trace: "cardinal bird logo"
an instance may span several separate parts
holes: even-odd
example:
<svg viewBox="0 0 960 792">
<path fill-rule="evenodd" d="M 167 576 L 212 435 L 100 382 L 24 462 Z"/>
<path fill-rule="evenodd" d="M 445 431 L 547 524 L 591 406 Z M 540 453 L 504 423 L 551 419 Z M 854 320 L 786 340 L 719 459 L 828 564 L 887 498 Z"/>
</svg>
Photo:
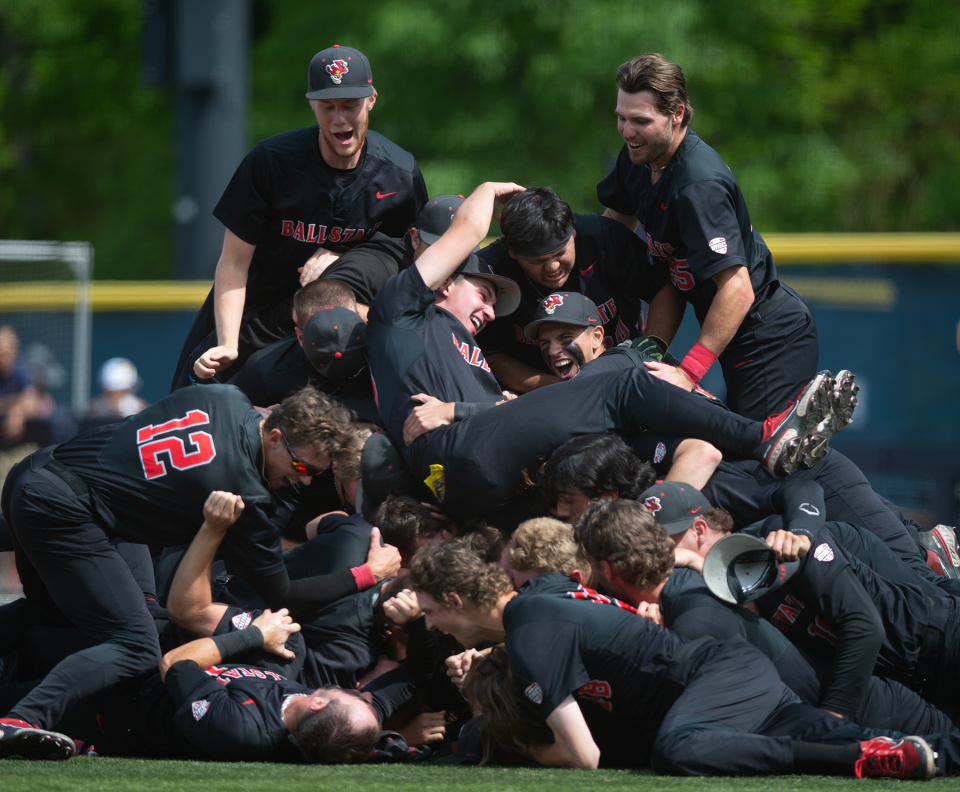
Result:
<svg viewBox="0 0 960 792">
<path fill-rule="evenodd" d="M 656 514 L 661 508 L 661 503 L 659 498 L 655 496 L 650 496 L 643 500 L 643 504 L 652 514 Z"/>
<path fill-rule="evenodd" d="M 349 71 L 346 61 L 338 59 L 326 66 L 326 70 L 330 76 L 331 80 L 336 84 L 340 84 L 344 74 L 345 74 Z"/>
<path fill-rule="evenodd" d="M 563 297 L 558 294 L 552 294 L 542 301 L 542 306 L 547 314 L 552 315 L 558 307 L 563 304 Z"/>
</svg>

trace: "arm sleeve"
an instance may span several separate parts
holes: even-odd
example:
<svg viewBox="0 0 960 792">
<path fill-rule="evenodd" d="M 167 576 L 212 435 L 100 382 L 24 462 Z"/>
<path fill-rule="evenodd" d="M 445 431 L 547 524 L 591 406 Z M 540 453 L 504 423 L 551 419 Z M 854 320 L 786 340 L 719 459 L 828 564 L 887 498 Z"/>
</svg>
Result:
<svg viewBox="0 0 960 792">
<path fill-rule="evenodd" d="M 301 613 L 318 609 L 351 594 L 355 594 L 358 590 L 355 576 L 349 568 L 331 574 L 291 580 L 285 568 L 280 572 L 272 575 L 248 579 L 259 595 L 272 610 L 283 607 L 289 608 L 292 613 Z"/>
<path fill-rule="evenodd" d="M 814 481 L 786 479 L 772 494 L 772 504 L 776 511 L 783 515 L 788 530 L 794 533 L 807 535 L 811 540 L 818 535 L 824 525 L 826 509 L 822 487 Z"/>
<path fill-rule="evenodd" d="M 496 406 L 496 402 L 454 402 L 454 421 L 461 421 L 485 411 Z"/>
</svg>

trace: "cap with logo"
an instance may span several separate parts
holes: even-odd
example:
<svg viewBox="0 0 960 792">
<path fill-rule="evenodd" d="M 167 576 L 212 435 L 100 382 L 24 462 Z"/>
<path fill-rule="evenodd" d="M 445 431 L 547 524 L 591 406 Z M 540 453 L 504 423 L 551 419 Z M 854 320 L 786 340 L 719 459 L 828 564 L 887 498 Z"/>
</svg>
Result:
<svg viewBox="0 0 960 792">
<path fill-rule="evenodd" d="M 421 209 L 417 216 L 415 226 L 424 242 L 428 244 L 434 244 L 449 227 L 455 213 L 464 200 L 463 195 L 442 195 L 429 200 Z"/>
<path fill-rule="evenodd" d="M 369 62 L 362 53 L 352 48 L 335 45 L 316 54 L 311 61 L 308 70 L 308 91 L 305 98 L 316 100 L 362 98 L 373 94 L 372 73 Z"/>
<path fill-rule="evenodd" d="M 742 604 L 753 601 L 782 586 L 799 569 L 800 561 L 778 563 L 776 552 L 761 539 L 747 534 L 735 533 L 724 537 L 715 543 L 704 559 L 703 576 L 710 591 L 721 600 L 733 604 Z"/>
<path fill-rule="evenodd" d="M 361 478 L 356 491 L 356 510 L 369 521 L 373 519 L 373 514 L 377 507 L 389 496 L 409 495 L 414 496 L 420 495 L 416 480 L 405 464 L 401 455 L 388 434 L 379 432 L 369 436 L 365 442 L 361 458 Z"/>
<path fill-rule="evenodd" d="M 671 535 L 681 533 L 691 526 L 696 518 L 712 508 L 712 505 L 699 490 L 686 483 L 665 481 L 654 485 L 643 492 L 637 500 L 649 509 L 658 523 Z"/>
<path fill-rule="evenodd" d="M 553 322 L 588 327 L 602 326 L 602 321 L 595 303 L 584 295 L 574 292 L 558 292 L 549 295 L 540 302 L 534 314 L 534 320 L 524 328 L 524 335 L 528 340 L 537 341 L 540 327 L 543 323 Z"/>
<path fill-rule="evenodd" d="M 335 384 L 341 384 L 363 375 L 366 369 L 365 350 L 366 325 L 357 313 L 341 306 L 331 306 L 317 309 L 305 325 L 302 332 L 302 344 L 305 354 L 312 366 L 328 380 Z"/>
<path fill-rule="evenodd" d="M 491 282 L 497 288 L 497 300 L 494 308 L 496 316 L 505 316 L 513 312 L 519 304 L 521 296 L 519 287 L 512 279 L 495 274 L 488 263 L 479 259 L 475 254 L 471 253 L 457 269 L 452 276 L 465 275 L 479 277 Z"/>
</svg>

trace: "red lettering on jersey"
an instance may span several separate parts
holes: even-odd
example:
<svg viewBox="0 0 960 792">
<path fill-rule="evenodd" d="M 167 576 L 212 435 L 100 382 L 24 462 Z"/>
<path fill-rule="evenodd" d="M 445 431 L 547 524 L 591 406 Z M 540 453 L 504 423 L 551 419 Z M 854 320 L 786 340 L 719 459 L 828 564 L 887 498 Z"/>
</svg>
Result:
<svg viewBox="0 0 960 792">
<path fill-rule="evenodd" d="M 825 640 L 833 646 L 837 646 L 837 637 L 832 631 L 829 625 L 825 622 L 821 616 L 817 616 L 815 620 L 810 624 L 807 630 L 808 634 L 812 636 L 821 638 Z"/>
<path fill-rule="evenodd" d="M 773 616 L 770 620 L 772 624 L 783 632 L 787 632 L 790 626 L 795 622 L 797 617 L 805 607 L 805 603 L 801 600 L 795 597 L 787 595 Z"/>
<path fill-rule="evenodd" d="M 469 363 L 469 355 L 468 350 L 469 348 L 465 341 L 462 346 L 455 334 L 452 334 L 453 342 L 455 346 L 463 357 L 465 361 Z"/>
<path fill-rule="evenodd" d="M 277 681 L 285 681 L 286 678 L 271 671 L 265 671 L 265 674 L 269 677 L 273 678 Z"/>
<path fill-rule="evenodd" d="M 358 229 L 353 241 L 358 242 L 362 240 L 364 236 L 364 229 Z"/>
<path fill-rule="evenodd" d="M 357 231 L 357 229 L 345 229 L 343 236 L 341 240 L 343 242 L 347 242 L 351 240 L 351 239 Z"/>
<path fill-rule="evenodd" d="M 609 712 L 613 711 L 610 700 L 612 693 L 610 685 L 606 681 L 593 680 L 580 687 L 577 691 L 578 696 L 583 700 L 587 700 L 597 704 Z"/>
<path fill-rule="evenodd" d="M 293 238 L 299 241 L 306 241 L 304 235 L 304 225 L 302 221 L 298 221 L 296 227 Z"/>
<path fill-rule="evenodd" d="M 382 221 L 381 221 L 379 222 L 378 222 L 371 228 L 369 232 L 371 235 L 376 232 L 378 228 L 382 225 Z"/>
<path fill-rule="evenodd" d="M 166 453 L 174 468 L 181 471 L 198 466 L 208 464 L 215 458 L 216 452 L 212 436 L 206 432 L 195 432 L 188 435 L 188 440 L 196 447 L 195 451 L 187 451 L 183 439 L 178 437 L 167 437 L 138 446 L 145 477 L 148 481 L 165 476 L 167 471 L 165 462 L 158 458 L 159 454 Z"/>
<path fill-rule="evenodd" d="M 234 679 L 239 679 L 241 675 L 241 669 L 237 668 L 232 669 L 226 669 L 222 671 L 221 676 L 225 676 Z"/>
<path fill-rule="evenodd" d="M 326 241 L 326 237 L 327 227 L 324 225 L 318 225 L 318 233 L 316 241 L 318 243 L 322 243 Z"/>
<path fill-rule="evenodd" d="M 479 367 L 483 366 L 484 362 L 480 357 L 481 351 L 479 347 L 474 347 L 469 361 L 470 365 Z"/>
<path fill-rule="evenodd" d="M 343 230 L 341 227 L 332 227 L 329 232 L 328 241 L 333 242 L 338 242 L 340 241 Z"/>
<path fill-rule="evenodd" d="M 630 338 L 629 331 L 624 324 L 622 318 L 618 318 L 617 327 L 615 333 L 617 343 L 622 343 Z"/>
<path fill-rule="evenodd" d="M 158 435 L 179 429 L 183 429 L 208 424 L 210 421 L 209 416 L 206 412 L 199 410 L 190 410 L 184 418 L 174 419 L 158 425 L 149 425 L 138 430 L 137 435 L 137 443 L 139 444 L 147 441 Z"/>
<path fill-rule="evenodd" d="M 669 262 L 670 273 L 670 277 L 675 286 L 682 291 L 686 291 L 692 289 L 695 284 L 693 276 L 687 269 L 687 259 L 675 259 L 671 258 Z"/>
<path fill-rule="evenodd" d="M 316 224 L 310 224 L 308 228 L 308 233 L 306 241 L 309 242 L 317 242 L 317 237 L 316 239 L 315 232 Z"/>
<path fill-rule="evenodd" d="M 530 345 L 537 345 L 539 344 L 538 340 L 532 340 L 525 337 L 523 330 L 520 326 L 515 325 L 516 339 L 518 343 Z"/>
<path fill-rule="evenodd" d="M 294 229 L 294 221 L 284 220 L 282 223 L 282 227 L 281 236 L 292 236 Z"/>
<path fill-rule="evenodd" d="M 606 307 L 606 304 L 602 304 L 598 306 L 598 311 L 601 317 L 601 321 L 605 324 L 609 322 L 612 317 L 609 314 Z"/>
<path fill-rule="evenodd" d="M 611 298 L 603 304 L 602 308 L 605 308 L 611 319 L 617 315 L 617 311 L 615 303 L 615 299 Z M 604 324 L 605 322 L 609 320 L 605 320 Z"/>
</svg>

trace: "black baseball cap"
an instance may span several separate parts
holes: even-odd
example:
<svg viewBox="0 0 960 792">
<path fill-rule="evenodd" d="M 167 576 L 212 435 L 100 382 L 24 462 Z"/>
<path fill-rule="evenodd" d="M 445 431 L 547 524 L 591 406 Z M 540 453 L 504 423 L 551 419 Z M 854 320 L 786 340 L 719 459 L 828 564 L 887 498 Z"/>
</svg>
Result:
<svg viewBox="0 0 960 792">
<path fill-rule="evenodd" d="M 389 496 L 409 495 L 416 496 L 417 490 L 417 481 L 407 467 L 399 451 L 387 433 L 379 432 L 369 436 L 365 442 L 361 458 L 361 477 L 357 487 L 355 499 L 356 508 L 366 520 L 372 521 L 375 510 Z"/>
<path fill-rule="evenodd" d="M 671 535 L 681 533 L 691 526 L 696 518 L 712 508 L 712 505 L 699 490 L 686 483 L 664 481 L 649 488 L 640 495 L 639 502 L 650 510 L 657 522 Z"/>
<path fill-rule="evenodd" d="M 524 336 L 531 341 L 538 341 L 539 327 L 545 323 L 553 322 L 588 327 L 602 326 L 602 321 L 595 303 L 584 295 L 574 292 L 557 292 L 549 295 L 540 302 L 535 312 L 534 320 L 524 328 Z"/>
<path fill-rule="evenodd" d="M 494 308 L 496 316 L 505 316 L 515 311 L 519 304 L 521 297 L 520 290 L 516 282 L 509 278 L 495 274 L 488 263 L 479 259 L 475 254 L 471 253 L 453 274 L 453 276 L 464 275 L 479 277 L 489 281 L 495 286 L 497 293 L 497 300 Z"/>
<path fill-rule="evenodd" d="M 302 330 L 302 347 L 311 365 L 328 380 L 335 384 L 342 384 L 364 375 L 367 367 L 365 357 L 366 325 L 357 313 L 341 306 L 322 307 L 314 312 Z"/>
<path fill-rule="evenodd" d="M 316 54 L 311 61 L 308 70 L 308 91 L 305 98 L 314 100 L 361 98 L 373 95 L 372 74 L 369 62 L 362 53 L 352 48 L 335 45 Z"/>
<path fill-rule="evenodd" d="M 783 585 L 799 568 L 799 561 L 781 563 L 777 561 L 777 553 L 762 540 L 749 534 L 735 533 L 724 537 L 715 543 L 704 559 L 703 570 L 704 580 L 711 592 L 721 600 L 733 604 L 743 604 L 757 599 Z"/>
<path fill-rule="evenodd" d="M 415 226 L 424 242 L 428 244 L 434 244 L 449 227 L 455 213 L 465 199 L 463 195 L 442 195 L 428 201 L 421 209 L 417 216 Z"/>
</svg>

